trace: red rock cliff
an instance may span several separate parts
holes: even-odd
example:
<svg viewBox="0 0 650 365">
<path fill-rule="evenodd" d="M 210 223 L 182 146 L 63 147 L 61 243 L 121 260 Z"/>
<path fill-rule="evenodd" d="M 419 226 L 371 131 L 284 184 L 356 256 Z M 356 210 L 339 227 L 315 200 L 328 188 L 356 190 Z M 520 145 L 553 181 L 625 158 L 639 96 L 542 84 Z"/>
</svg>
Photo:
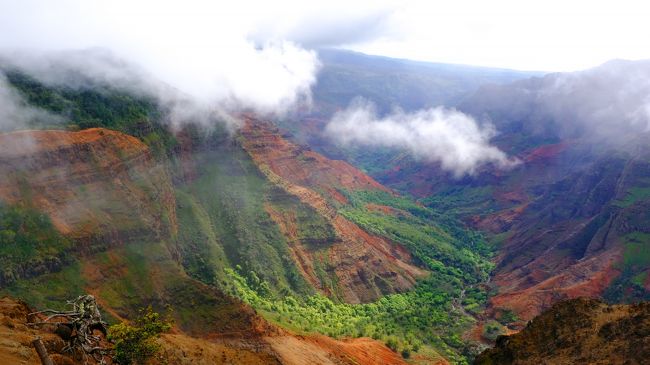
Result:
<svg viewBox="0 0 650 365">
<path fill-rule="evenodd" d="M 99 244 L 116 245 L 143 235 L 161 235 L 173 233 L 176 225 L 174 192 L 167 170 L 153 158 L 147 146 L 136 138 L 111 130 L 96 128 L 78 132 L 56 131 L 23 131 L 0 134 L 0 199 L 9 203 L 28 204 L 48 214 L 57 229 L 80 243 L 79 250 L 83 251 Z"/>
</svg>

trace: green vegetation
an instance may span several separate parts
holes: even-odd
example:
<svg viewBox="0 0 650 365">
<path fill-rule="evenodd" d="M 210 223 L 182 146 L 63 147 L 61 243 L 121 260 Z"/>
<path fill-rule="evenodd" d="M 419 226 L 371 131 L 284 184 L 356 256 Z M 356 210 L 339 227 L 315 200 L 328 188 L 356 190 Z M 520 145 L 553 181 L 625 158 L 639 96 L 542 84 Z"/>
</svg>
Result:
<svg viewBox="0 0 650 365">
<path fill-rule="evenodd" d="M 452 214 L 456 216 L 465 216 L 479 213 L 484 214 L 497 207 L 493 197 L 494 187 L 490 186 L 480 186 L 476 187 L 470 186 L 452 186 L 422 200 L 422 204 L 440 211 L 444 211 L 448 214 Z"/>
<path fill-rule="evenodd" d="M 31 128 L 55 129 L 64 128 L 73 130 L 99 127 L 116 130 L 137 137 L 150 146 L 156 155 L 160 156 L 171 151 L 176 142 L 172 134 L 163 126 L 157 122 L 161 117 L 160 109 L 156 102 L 141 96 L 137 97 L 105 85 L 97 85 L 75 88 L 63 86 L 48 86 L 19 71 L 5 72 L 8 82 L 19 91 L 31 105 L 42 108 L 63 118 L 52 118 L 35 121 Z"/>
<path fill-rule="evenodd" d="M 144 364 L 146 360 L 154 356 L 159 352 L 161 347 L 157 340 L 160 334 L 171 329 L 172 323 L 170 319 L 161 319 L 159 314 L 153 311 L 152 307 L 150 306 L 145 309 L 141 310 L 140 316 L 134 321 L 134 325 L 130 325 L 125 322 L 109 326 L 108 339 L 115 344 L 113 348 L 114 352 L 113 360 L 119 364 L 123 365 L 138 364 Z"/>
<path fill-rule="evenodd" d="M 336 284 L 323 268 L 327 266 L 326 249 L 335 236 L 331 226 L 309 207 L 267 182 L 247 156 L 238 148 L 222 147 L 216 151 L 197 154 L 195 164 L 202 166 L 204 174 L 181 188 L 177 196 L 179 225 L 178 244 L 187 271 L 196 278 L 219 287 L 250 304 L 269 320 L 285 327 L 301 332 L 317 332 L 336 337 L 351 337 L 366 336 L 381 340 L 405 357 L 426 349 L 433 349 L 456 363 L 466 363 L 472 356 L 472 346 L 459 337 L 474 321 L 465 312 L 479 314 L 488 296 L 479 284 L 485 280 L 492 265 L 488 260 L 490 249 L 479 235 L 460 229 L 454 220 L 410 200 L 382 192 L 345 192 L 351 204 L 340 207 L 340 213 L 369 231 L 389 238 L 408 247 L 419 260 L 433 272 L 431 276 L 419 282 L 412 291 L 387 296 L 373 303 L 355 305 L 338 302 L 335 294 L 333 298 L 316 295 L 296 271 L 295 264 L 288 255 L 286 239 L 266 212 L 270 209 L 277 215 L 288 217 L 297 225 L 297 238 L 314 250 L 316 272 L 327 287 L 336 288 Z M 386 205 L 396 214 L 367 209 L 368 204 Z"/>
<path fill-rule="evenodd" d="M 506 325 L 512 323 L 517 322 L 519 319 L 515 312 L 509 309 L 502 309 L 500 312 L 499 318 L 499 322 L 504 325 Z"/>
<path fill-rule="evenodd" d="M 382 341 L 406 358 L 435 350 L 455 363 L 467 363 L 473 348 L 459 337 L 473 322 L 470 314 L 480 314 L 487 296 L 481 285 L 493 266 L 489 261 L 491 250 L 481 236 L 466 230 L 453 218 L 408 199 L 377 191 L 344 192 L 351 204 L 337 205 L 339 213 L 369 232 L 385 237 L 411 251 L 416 262 L 433 272 L 408 292 L 386 296 L 373 303 L 354 305 L 339 302 L 337 276 L 328 271 L 328 247 L 337 238 L 332 227 L 325 218 L 293 196 L 269 182 L 249 156 L 226 131 L 217 128 L 209 133 L 191 128 L 185 131 L 196 149 L 190 157 L 174 155 L 175 140 L 158 121 L 161 117 L 160 109 L 154 102 L 98 86 L 85 90 L 46 86 L 22 74 L 9 72 L 8 79 L 31 103 L 63 117 L 32 128 L 77 128 L 100 127 L 118 130 L 142 138 L 175 173 L 178 233 L 173 237 L 132 242 L 96 253 L 80 262 L 63 265 L 59 272 L 18 280 L 2 291 L 23 298 L 40 307 L 53 307 L 52 303 L 84 292 L 84 288 L 91 287 L 107 306 L 121 313 L 133 314 L 143 302 L 152 303 L 156 309 L 170 303 L 180 328 L 189 333 L 204 333 L 210 331 L 232 331 L 241 309 L 228 298 L 218 296 L 216 286 L 250 304 L 269 320 L 300 332 L 317 332 L 336 337 L 368 336 Z M 14 263 L 58 255 L 70 248 L 70 243 L 57 234 L 48 220 L 27 211 L 15 213 L 0 211 L 2 220 L 23 214 L 22 224 L 30 227 L 28 236 L 16 225 L 2 225 L 0 259 Z M 292 238 L 304 243 L 313 254 L 315 271 L 322 283 L 334 293 L 331 299 L 317 294 L 298 271 L 289 249 Z M 151 351 L 146 347 L 150 332 L 135 325 L 116 326 L 111 335 L 125 343 L 123 364 Z M 101 271 L 105 277 L 85 281 L 83 273 L 89 268 Z M 116 205 L 109 210 L 111 217 L 123 216 L 124 207 Z M 280 221 L 291 225 L 293 238 L 282 234 Z M 144 344 L 126 345 L 130 340 L 144 338 Z M 132 220 L 118 224 L 140 226 L 143 222 Z M 368 209 L 369 204 L 385 206 L 390 209 Z M 184 273 L 208 285 L 199 284 Z"/>
<path fill-rule="evenodd" d="M 287 194 L 284 190 L 274 187 L 270 193 L 267 202 L 271 208 L 280 215 L 287 217 L 296 224 L 297 232 L 296 239 L 313 249 L 326 248 L 329 244 L 337 239 L 336 235 L 333 228 L 326 219 L 319 214 L 313 209 L 299 201 L 295 196 Z"/>
<path fill-rule="evenodd" d="M 638 232 L 634 232 L 626 235 L 625 238 L 625 249 L 623 263 L 624 268 L 643 269 L 650 266 L 650 233 Z"/>
<path fill-rule="evenodd" d="M 81 272 L 81 264 L 76 260 L 72 260 L 74 261 L 57 272 L 36 276 L 36 277 L 20 279 L 5 287 L 0 289 L 0 296 L 8 295 L 14 297 L 20 298 L 36 308 L 48 308 L 60 310 L 65 310 L 63 305 L 69 298 L 85 294 L 84 287 L 86 283 Z"/>
<path fill-rule="evenodd" d="M 322 286 L 329 290 L 335 300 L 342 298 L 341 288 L 338 284 L 338 277 L 331 270 L 329 259 L 329 248 L 332 243 L 339 240 L 329 222 L 312 208 L 304 204 L 296 197 L 277 187 L 273 187 L 266 204 L 276 219 L 284 220 L 285 224 L 292 225 L 295 229 L 286 240 L 298 240 L 294 244 L 300 244 L 310 251 L 314 259 L 313 263 L 315 272 Z M 312 294 L 313 290 L 305 293 Z"/>
<path fill-rule="evenodd" d="M 43 274 L 52 271 L 60 270 L 66 261 L 65 252 L 69 249 L 71 244 L 69 240 L 61 235 L 53 226 L 47 215 L 29 207 L 16 205 L 10 205 L 0 202 L 0 286 L 10 284 L 21 278 Z"/>
<path fill-rule="evenodd" d="M 328 298 L 321 295 L 300 296 L 284 293 L 278 294 L 266 289 L 268 284 L 244 268 L 227 269 L 226 291 L 250 304 L 269 320 L 299 332 L 316 332 L 335 337 L 353 337 L 366 336 L 381 340 L 406 358 L 423 348 L 429 347 L 456 363 L 466 363 L 473 355 L 473 347 L 458 337 L 475 321 L 464 312 L 479 314 L 483 308 L 488 295 L 478 284 L 485 280 L 493 265 L 486 259 L 491 252 L 480 236 L 458 228 L 456 222 L 428 208 L 419 205 L 408 199 L 377 191 L 345 192 L 351 204 L 340 207 L 339 212 L 368 231 L 388 238 L 409 248 L 415 257 L 433 272 L 429 277 L 420 281 L 412 291 L 386 296 L 373 303 L 353 305 L 339 302 L 336 298 Z M 390 209 L 368 209 L 367 204 L 383 205 Z M 283 205 L 289 204 L 283 199 Z"/>
<path fill-rule="evenodd" d="M 490 254 L 490 248 L 478 234 L 462 229 L 459 223 L 445 216 L 405 198 L 378 191 L 347 192 L 351 205 L 341 209 L 340 213 L 370 232 L 387 237 L 394 241 L 402 244 L 429 269 L 461 286 L 462 283 L 473 284 L 486 280 L 493 265 L 486 257 Z M 394 215 L 375 210 L 367 209 L 367 205 L 373 203 L 398 209 Z"/>
<path fill-rule="evenodd" d="M 645 201 L 650 199 L 650 187 L 633 187 L 628 190 L 624 199 L 620 200 L 614 201 L 614 205 L 623 208 L 628 207 L 638 202 Z"/>
<path fill-rule="evenodd" d="M 497 337 L 506 333 L 504 327 L 499 322 L 493 321 L 489 321 L 484 324 L 483 330 L 482 337 L 492 341 L 496 340 Z"/>
<path fill-rule="evenodd" d="M 464 332 L 474 321 L 456 310 L 452 304 L 452 295 L 457 289 L 452 284 L 432 278 L 422 281 L 410 292 L 386 296 L 373 303 L 355 305 L 335 302 L 328 298 L 320 295 L 309 296 L 304 299 L 292 296 L 280 296 L 264 295 L 251 288 L 251 280 L 234 270 L 226 269 L 227 273 L 231 279 L 230 293 L 241 298 L 254 307 L 269 320 L 299 332 L 319 332 L 336 338 L 347 337 L 370 337 L 383 341 L 390 347 L 396 351 L 410 354 L 419 351 L 424 346 L 431 346 L 438 352 L 455 363 L 463 364 L 467 363 L 468 347 L 458 335 Z"/>
<path fill-rule="evenodd" d="M 178 246 L 182 254 L 182 264 L 188 274 L 208 284 L 223 283 L 226 279 L 222 269 L 228 266 L 228 260 L 207 212 L 194 196 L 179 189 L 176 193 L 177 205 L 177 216 L 180 228 L 177 237 Z"/>
<path fill-rule="evenodd" d="M 182 253 L 184 266 L 192 276 L 206 283 L 224 287 L 228 279 L 224 275 L 223 268 L 240 265 L 246 274 L 252 278 L 256 277 L 269 284 L 269 289 L 276 293 L 303 295 L 313 294 L 313 289 L 298 271 L 289 251 L 286 239 L 268 213 L 265 205 L 270 204 L 278 210 L 293 208 L 299 217 L 299 233 L 316 244 L 321 234 L 327 241 L 328 229 L 319 221 L 315 212 L 305 212 L 308 208 L 267 181 L 247 154 L 241 147 L 224 142 L 214 151 L 195 154 L 194 163 L 201 168 L 202 175 L 190 183 L 178 187 L 178 199 L 177 210 L 180 223 L 177 242 Z"/>
<path fill-rule="evenodd" d="M 165 259 L 166 254 L 164 245 L 156 243 L 140 242 L 132 244 L 99 254 L 96 260 L 87 263 L 101 270 L 111 271 L 116 270 L 123 270 L 119 277 L 115 277 L 102 286 L 101 297 L 114 308 L 126 308 L 131 309 L 139 307 L 143 298 L 154 298 L 156 294 L 155 279 L 152 261 Z M 119 255 L 119 260 L 115 260 L 115 255 Z"/>
<path fill-rule="evenodd" d="M 643 300 L 650 300 L 650 291 L 645 289 L 646 284 L 650 279 L 650 272 L 648 269 L 650 266 L 650 233 L 638 232 L 633 232 L 624 236 L 625 241 L 624 248 L 623 259 L 619 266 L 621 273 L 608 288 L 603 296 L 611 303 L 632 302 Z"/>
</svg>

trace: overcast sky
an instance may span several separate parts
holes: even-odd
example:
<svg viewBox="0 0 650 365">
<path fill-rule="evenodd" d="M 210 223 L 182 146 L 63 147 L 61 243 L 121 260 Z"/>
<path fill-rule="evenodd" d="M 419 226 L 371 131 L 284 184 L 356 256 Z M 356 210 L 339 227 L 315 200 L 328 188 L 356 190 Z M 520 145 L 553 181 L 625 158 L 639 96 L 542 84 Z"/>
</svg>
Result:
<svg viewBox="0 0 650 365">
<path fill-rule="evenodd" d="M 534 70 L 569 71 L 591 67 L 613 58 L 635 59 L 650 58 L 650 7 L 643 1 L 598 1 L 566 0 L 524 1 L 520 0 L 388 1 L 384 0 L 350 1 L 331 0 L 325 1 L 212 1 L 114 0 L 110 1 L 38 0 L 0 0 L 0 47 L 69 48 L 94 46 L 115 47 L 135 53 L 147 42 L 146 52 L 176 46 L 180 58 L 183 50 L 207 47 L 224 52 L 238 48 L 239 35 L 250 41 L 259 42 L 286 40 L 296 42 L 306 48 L 320 46 L 343 47 L 373 54 L 422 60 Z"/>
<path fill-rule="evenodd" d="M 557 71 L 570 71 L 592 67 L 614 58 L 635 59 L 650 58 L 650 6 L 644 1 L 619 1 L 547 0 L 543 1 L 507 0 L 474 1 L 469 0 L 408 2 L 390 15 L 390 25 L 394 30 L 392 34 L 354 47 L 365 52 L 434 61 L 534 70 Z"/>
</svg>

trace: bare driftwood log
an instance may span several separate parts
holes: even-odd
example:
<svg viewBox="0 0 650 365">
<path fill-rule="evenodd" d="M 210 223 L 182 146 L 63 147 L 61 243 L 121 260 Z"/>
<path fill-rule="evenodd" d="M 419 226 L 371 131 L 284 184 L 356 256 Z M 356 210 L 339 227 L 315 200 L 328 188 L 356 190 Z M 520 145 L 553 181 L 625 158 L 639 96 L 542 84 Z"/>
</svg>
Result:
<svg viewBox="0 0 650 365">
<path fill-rule="evenodd" d="M 38 338 L 32 341 L 32 343 L 36 350 L 37 354 L 38 354 L 41 361 L 42 365 L 54 365 L 48 354 L 46 349 L 43 343 L 40 338 Z"/>
<path fill-rule="evenodd" d="M 106 337 L 107 331 L 107 325 L 102 319 L 95 298 L 91 295 L 82 295 L 75 299 L 67 302 L 67 304 L 73 307 L 71 311 L 57 311 L 49 309 L 42 311 L 30 313 L 30 318 L 34 318 L 37 314 L 50 314 L 41 322 L 29 323 L 34 326 L 39 325 L 55 325 L 57 333 L 68 342 L 63 351 L 72 353 L 74 357 L 81 355 L 86 364 L 89 358 L 93 359 L 99 364 L 106 364 L 105 358 L 111 350 L 101 347 L 101 337 L 94 334 L 95 329 L 99 331 Z M 54 319 L 58 319 L 58 322 L 49 322 Z"/>
</svg>

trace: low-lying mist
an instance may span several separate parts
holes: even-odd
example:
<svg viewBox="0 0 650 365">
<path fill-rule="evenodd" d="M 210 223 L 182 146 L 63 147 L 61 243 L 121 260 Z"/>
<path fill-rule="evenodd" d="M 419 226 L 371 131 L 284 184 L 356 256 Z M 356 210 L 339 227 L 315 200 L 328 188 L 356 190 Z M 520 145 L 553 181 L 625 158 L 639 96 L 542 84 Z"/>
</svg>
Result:
<svg viewBox="0 0 650 365">
<path fill-rule="evenodd" d="M 59 120 L 60 117 L 49 113 L 41 109 L 30 106 L 22 96 L 10 86 L 4 75 L 0 72 L 0 132 L 16 130 L 29 128 L 29 126 L 44 120 Z"/>
<path fill-rule="evenodd" d="M 207 1 L 169 2 L 140 2 L 118 1 L 89 3 L 71 0 L 64 0 L 53 6 L 44 1 L 28 0 L 3 5 L 0 16 L 0 55 L 3 68 L 18 69 L 48 85 L 82 88 L 96 83 L 155 98 L 169 111 L 171 123 L 181 123 L 184 118 L 191 118 L 216 112 L 222 117 L 234 111 L 251 110 L 261 114 L 281 114 L 297 106 L 309 106 L 311 95 L 310 88 L 316 81 L 316 74 L 320 66 L 316 53 L 301 46 L 289 39 L 256 36 L 254 41 L 250 35 L 259 27 L 260 20 L 270 16 L 256 12 L 253 4 L 226 6 Z"/>
<path fill-rule="evenodd" d="M 99 83 L 155 98 L 169 111 L 169 121 L 173 124 L 183 123 L 186 118 L 195 121 L 234 120 L 233 115 L 246 109 L 265 115 L 282 115 L 291 110 L 310 108 L 311 88 L 315 83 L 320 64 L 317 54 L 310 47 L 335 46 L 363 41 L 381 36 L 387 26 L 387 18 L 396 7 L 395 3 L 383 0 L 369 4 L 354 4 L 336 0 L 319 5 L 289 0 L 281 4 L 248 0 L 226 3 L 203 0 L 189 0 L 181 2 L 144 0 L 140 1 L 116 0 L 108 2 L 90 2 L 78 0 L 61 0 L 54 3 L 44 0 L 26 0 L 17 2 L 4 2 L 0 7 L 0 60 L 5 67 L 17 68 L 47 84 L 77 88 Z"/>
<path fill-rule="evenodd" d="M 615 60 L 595 68 L 579 72 L 550 74 L 544 77 L 525 80 L 506 85 L 493 85 L 484 87 L 460 106 L 463 111 L 478 116 L 485 116 L 491 119 L 499 130 L 505 132 L 539 136 L 552 139 L 577 139 L 601 149 L 612 148 L 621 150 L 647 143 L 650 138 L 650 61 L 631 61 Z"/>
</svg>

